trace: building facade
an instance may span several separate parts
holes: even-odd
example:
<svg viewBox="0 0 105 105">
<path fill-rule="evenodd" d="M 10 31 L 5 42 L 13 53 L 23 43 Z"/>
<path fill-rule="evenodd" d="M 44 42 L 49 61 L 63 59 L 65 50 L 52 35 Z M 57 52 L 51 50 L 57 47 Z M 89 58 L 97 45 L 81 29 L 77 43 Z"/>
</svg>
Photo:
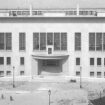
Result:
<svg viewBox="0 0 105 105">
<path fill-rule="evenodd" d="M 28 76 L 41 76 L 39 75 L 48 76 L 80 76 L 80 72 L 82 76 L 83 77 L 91 77 L 104 78 L 105 76 L 105 10 L 104 8 L 98 9 L 94 9 L 88 8 L 90 9 L 83 8 L 59 9 L 47 9 L 43 10 L 39 9 L 37 10 L 30 7 L 30 9 L 16 9 L 0 10 L 0 76 L 12 76 L 13 70 L 14 68 L 15 72 L 15 75 Z"/>
</svg>

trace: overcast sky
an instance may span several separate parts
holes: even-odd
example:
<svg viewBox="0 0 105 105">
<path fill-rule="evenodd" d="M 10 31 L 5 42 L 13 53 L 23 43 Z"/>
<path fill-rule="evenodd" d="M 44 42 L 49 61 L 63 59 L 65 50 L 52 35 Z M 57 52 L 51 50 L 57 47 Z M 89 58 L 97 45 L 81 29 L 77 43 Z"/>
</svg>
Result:
<svg viewBox="0 0 105 105">
<path fill-rule="evenodd" d="M 31 5 L 35 8 L 73 8 L 74 6 L 74 9 L 79 1 L 79 3 L 81 8 L 86 8 L 84 7 L 89 8 L 87 7 L 92 8 L 105 8 L 105 0 L 0 0 L 0 8 L 22 8 L 29 7 L 29 4 L 33 4 Z"/>
</svg>

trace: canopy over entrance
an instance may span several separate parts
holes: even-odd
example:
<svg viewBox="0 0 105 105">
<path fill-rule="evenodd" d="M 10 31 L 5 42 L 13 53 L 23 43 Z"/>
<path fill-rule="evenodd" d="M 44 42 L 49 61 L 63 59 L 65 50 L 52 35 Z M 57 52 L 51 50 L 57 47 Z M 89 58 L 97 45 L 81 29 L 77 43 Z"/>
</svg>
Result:
<svg viewBox="0 0 105 105">
<path fill-rule="evenodd" d="M 70 55 L 33 55 L 32 54 L 33 58 L 38 59 L 44 59 L 42 60 L 47 59 L 64 59 L 68 57 Z"/>
</svg>

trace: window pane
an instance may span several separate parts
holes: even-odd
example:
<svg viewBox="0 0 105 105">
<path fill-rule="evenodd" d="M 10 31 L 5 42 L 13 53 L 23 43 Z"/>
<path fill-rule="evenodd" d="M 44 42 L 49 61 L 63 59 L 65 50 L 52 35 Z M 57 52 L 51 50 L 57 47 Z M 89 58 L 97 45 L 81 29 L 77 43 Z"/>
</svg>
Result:
<svg viewBox="0 0 105 105">
<path fill-rule="evenodd" d="M 7 57 L 7 65 L 10 65 L 11 63 L 11 58 L 9 57 Z"/>
<path fill-rule="evenodd" d="M 0 65 L 3 65 L 4 63 L 4 57 L 0 57 Z"/>
<path fill-rule="evenodd" d="M 46 33 L 40 33 L 40 50 L 46 50 Z"/>
<path fill-rule="evenodd" d="M 54 50 L 60 50 L 60 33 L 54 33 Z"/>
<path fill-rule="evenodd" d="M 77 50 L 81 50 L 81 33 L 75 33 L 75 48 L 76 52 Z"/>
<path fill-rule="evenodd" d="M 19 50 L 25 50 L 26 40 L 25 33 L 19 33 Z"/>
<path fill-rule="evenodd" d="M 105 50 L 105 33 L 103 33 L 103 50 Z"/>
<path fill-rule="evenodd" d="M 94 58 L 90 58 L 90 65 L 94 65 Z"/>
<path fill-rule="evenodd" d="M 102 33 L 96 33 L 96 49 L 97 51 L 101 51 L 102 49 Z"/>
<path fill-rule="evenodd" d="M 95 33 L 89 33 L 89 49 L 90 51 L 94 51 L 95 49 Z"/>
<path fill-rule="evenodd" d="M 21 57 L 20 60 L 20 65 L 24 65 L 24 57 Z"/>
<path fill-rule="evenodd" d="M 7 33 L 5 34 L 6 36 L 6 50 L 11 50 L 12 48 L 12 37 L 11 33 Z"/>
<path fill-rule="evenodd" d="M 101 58 L 97 58 L 97 65 L 101 65 Z"/>
<path fill-rule="evenodd" d="M 39 50 L 39 33 L 34 33 L 33 36 L 33 50 Z"/>
<path fill-rule="evenodd" d="M 53 33 L 47 33 L 47 45 L 53 45 Z"/>
<path fill-rule="evenodd" d="M 0 33 L 0 50 L 4 50 L 4 33 Z"/>
<path fill-rule="evenodd" d="M 61 33 L 61 50 L 67 50 L 67 33 Z"/>
<path fill-rule="evenodd" d="M 76 65 L 80 65 L 80 58 L 76 58 Z"/>
</svg>

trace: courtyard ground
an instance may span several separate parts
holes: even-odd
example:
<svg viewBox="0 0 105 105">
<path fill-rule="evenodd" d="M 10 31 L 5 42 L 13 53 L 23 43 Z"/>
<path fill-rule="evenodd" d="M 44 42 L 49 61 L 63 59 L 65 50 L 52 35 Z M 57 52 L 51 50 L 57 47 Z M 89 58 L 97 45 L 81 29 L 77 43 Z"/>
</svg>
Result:
<svg viewBox="0 0 105 105">
<path fill-rule="evenodd" d="M 49 105 L 49 96 L 48 92 L 49 88 L 51 90 L 51 94 L 50 99 L 51 97 L 50 104 L 51 105 L 88 105 L 88 100 L 90 100 L 91 104 L 92 105 L 105 105 L 104 98 L 105 100 L 105 82 L 82 82 L 82 89 L 80 89 L 80 83 L 78 82 L 42 82 L 34 82 L 36 81 L 31 82 L 21 81 L 15 82 L 15 88 L 12 87 L 12 81 L 6 81 L 8 82 L 2 81 L 0 83 L 0 105 Z"/>
</svg>

